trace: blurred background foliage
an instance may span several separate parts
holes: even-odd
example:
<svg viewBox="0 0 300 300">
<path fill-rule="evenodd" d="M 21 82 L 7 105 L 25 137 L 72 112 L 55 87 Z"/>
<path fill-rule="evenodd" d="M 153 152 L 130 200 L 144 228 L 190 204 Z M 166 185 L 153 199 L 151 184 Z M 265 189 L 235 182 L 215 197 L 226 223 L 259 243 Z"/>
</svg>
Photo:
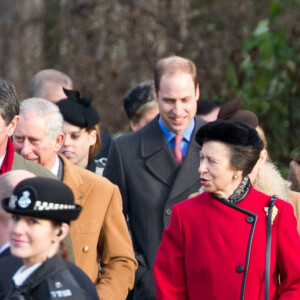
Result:
<svg viewBox="0 0 300 300">
<path fill-rule="evenodd" d="M 200 101 L 207 97 L 216 98 L 224 101 L 243 96 L 243 107 L 250 109 L 257 113 L 268 140 L 268 147 L 271 157 L 285 174 L 287 169 L 291 152 L 299 146 L 300 114 L 299 105 L 299 62 L 300 32 L 299 11 L 300 0 L 245 0 L 237 2 L 233 0 L 40 0 L 24 1 L 20 0 L 0 0 L 0 76 L 12 82 L 16 86 L 21 100 L 28 97 L 28 84 L 35 73 L 43 68 L 55 68 L 68 74 L 74 80 L 74 87 L 82 93 L 91 96 L 101 115 L 101 128 L 113 134 L 126 130 L 127 121 L 121 102 L 126 91 L 141 81 L 153 78 L 153 68 L 158 59 L 174 54 L 188 57 L 196 63 L 201 91 Z"/>
<path fill-rule="evenodd" d="M 293 24 L 291 17 L 295 15 L 295 10 L 299 10 L 299 1 L 272 0 L 270 6 L 269 13 L 267 17 L 259 21 L 252 34 L 243 42 L 240 57 L 235 61 L 230 62 L 227 71 L 227 80 L 229 87 L 235 94 L 243 97 L 243 103 L 244 107 L 257 113 L 259 117 L 260 124 L 266 133 L 268 141 L 268 149 L 273 160 L 277 162 L 283 173 L 286 173 L 291 154 L 299 146 L 300 126 L 300 75 L 299 71 L 300 55 L 300 51 L 299 28 L 297 24 Z"/>
</svg>

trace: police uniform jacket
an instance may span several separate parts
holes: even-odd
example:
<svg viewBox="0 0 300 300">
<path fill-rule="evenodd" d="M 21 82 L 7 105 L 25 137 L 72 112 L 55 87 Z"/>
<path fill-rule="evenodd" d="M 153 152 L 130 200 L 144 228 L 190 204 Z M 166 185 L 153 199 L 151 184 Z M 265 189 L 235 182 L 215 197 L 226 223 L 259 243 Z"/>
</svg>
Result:
<svg viewBox="0 0 300 300">
<path fill-rule="evenodd" d="M 76 204 L 84 206 L 78 219 L 70 223 L 70 231 L 73 247 L 75 262 L 91 279 L 95 285 L 100 299 L 103 300 L 121 300 L 126 298 L 129 290 L 133 287 L 135 271 L 137 267 L 137 263 L 135 259 L 131 240 L 122 211 L 122 203 L 119 189 L 105 178 L 91 172 L 73 164 L 61 155 L 59 156 L 63 163 L 63 182 L 70 187 L 74 194 Z M 99 259 L 101 267 L 101 274 L 99 274 Z"/>
<path fill-rule="evenodd" d="M 199 153 L 200 149 L 194 138 L 195 132 L 205 123 L 201 118 L 195 117 L 195 126 L 187 152 L 182 164 L 179 166 L 159 125 L 158 116 L 143 128 L 135 132 L 120 137 L 114 140 L 111 145 L 107 163 L 103 175 L 120 187 L 123 203 L 123 211 L 129 223 L 136 255 L 139 265 L 136 275 L 134 291 L 134 299 L 146 300 L 155 298 L 155 288 L 152 268 L 158 247 L 161 240 L 163 230 L 169 224 L 171 212 L 173 205 L 185 199 L 192 193 L 197 191 L 200 186 L 200 179 L 197 170 L 199 166 Z"/>
<path fill-rule="evenodd" d="M 68 299 L 77 300 L 87 300 L 89 299 L 85 291 L 81 289 L 76 281 L 68 269 L 60 254 L 57 254 L 47 260 L 26 279 L 22 286 L 16 287 L 14 284 L 5 299 L 11 299 L 13 295 L 21 297 L 15 299 L 23 299 L 20 295 L 23 295 L 26 300 L 42 299 L 45 300 L 59 299 L 70 300 Z"/>
<path fill-rule="evenodd" d="M 251 188 L 248 195 L 242 200 L 236 204 L 230 204 L 227 200 L 214 198 L 210 193 L 205 192 L 193 198 L 187 200 L 175 206 L 172 213 L 170 226 L 165 230 L 154 266 L 155 281 L 157 290 L 157 300 L 163 299 L 174 300 L 184 299 L 195 300 L 230 300 L 234 299 L 257 300 L 264 300 L 267 216 L 264 208 L 269 206 L 270 197 Z M 285 201 L 278 199 L 275 205 L 278 210 L 272 226 L 270 277 L 270 290 L 269 299 L 286 299 L 293 300 L 300 299 L 300 238 L 297 230 L 295 217 L 291 205 Z M 279 285 L 279 274 L 281 283 Z"/>
<path fill-rule="evenodd" d="M 11 279 L 16 272 L 23 264 L 22 259 L 11 255 L 10 252 L 10 248 L 7 248 L 7 255 L 0 257 L 0 299 L 4 299 L 6 295 L 10 289 L 13 282 Z M 93 300 L 99 300 L 99 298 L 94 285 L 91 281 L 89 277 L 77 266 L 73 263 L 68 260 L 66 263 L 68 269 L 77 282 L 81 288 L 87 292 L 88 299 Z"/>
</svg>

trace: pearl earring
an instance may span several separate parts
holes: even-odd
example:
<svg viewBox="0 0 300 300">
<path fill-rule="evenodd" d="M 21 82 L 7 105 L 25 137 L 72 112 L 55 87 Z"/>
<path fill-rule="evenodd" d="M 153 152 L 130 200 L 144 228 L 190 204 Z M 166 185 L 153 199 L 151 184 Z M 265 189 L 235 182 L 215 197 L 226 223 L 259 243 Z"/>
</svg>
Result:
<svg viewBox="0 0 300 300">
<path fill-rule="evenodd" d="M 235 179 L 239 178 L 238 177 L 236 173 L 233 177 Z"/>
</svg>

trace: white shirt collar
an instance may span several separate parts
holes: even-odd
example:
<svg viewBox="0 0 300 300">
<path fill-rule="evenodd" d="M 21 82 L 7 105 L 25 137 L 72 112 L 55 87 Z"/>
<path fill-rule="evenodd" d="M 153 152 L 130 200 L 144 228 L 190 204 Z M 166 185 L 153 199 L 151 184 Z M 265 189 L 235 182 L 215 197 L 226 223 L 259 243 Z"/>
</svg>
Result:
<svg viewBox="0 0 300 300">
<path fill-rule="evenodd" d="M 51 170 L 52 173 L 56 176 L 58 176 L 59 164 L 59 159 L 57 155 L 56 156 L 56 160 L 54 165 L 52 169 Z"/>
<path fill-rule="evenodd" d="M 6 149 L 3 155 L 0 159 L 0 169 L 2 166 L 2 164 L 4 160 L 6 153 Z"/>
<path fill-rule="evenodd" d="M 0 254 L 4 252 L 6 249 L 10 247 L 10 243 L 8 242 L 4 244 L 0 249 Z"/>
<path fill-rule="evenodd" d="M 23 266 L 20 268 L 18 270 L 14 275 L 13 278 L 12 278 L 15 283 L 16 286 L 21 286 L 30 275 L 43 263 L 42 262 L 35 264 L 29 268 L 25 268 L 25 266 Z"/>
</svg>

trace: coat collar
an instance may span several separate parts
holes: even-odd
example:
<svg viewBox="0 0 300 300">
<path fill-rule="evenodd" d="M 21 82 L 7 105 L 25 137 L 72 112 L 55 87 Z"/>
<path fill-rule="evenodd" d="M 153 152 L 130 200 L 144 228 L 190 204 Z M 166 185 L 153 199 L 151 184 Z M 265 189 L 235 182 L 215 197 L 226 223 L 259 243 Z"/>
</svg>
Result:
<svg viewBox="0 0 300 300">
<path fill-rule="evenodd" d="M 189 147 L 187 153 L 181 166 L 179 167 L 173 154 L 167 142 L 159 125 L 158 118 L 157 117 L 142 129 L 140 133 L 141 135 L 141 157 L 145 159 L 146 166 L 151 173 L 161 181 L 171 188 L 169 198 L 173 198 L 183 192 L 196 182 L 199 181 L 199 177 L 196 166 L 199 162 L 199 156 L 200 146 L 195 142 L 194 137 L 197 131 L 205 122 L 201 119 L 197 117 L 195 119 L 195 126 Z"/>
<path fill-rule="evenodd" d="M 60 154 L 58 154 L 63 164 L 63 183 L 64 183 L 70 187 L 73 192 L 75 200 L 75 203 L 78 204 L 83 205 L 93 187 L 93 183 L 89 182 L 86 182 L 84 176 L 82 176 L 84 172 L 91 172 L 86 170 L 71 163 L 70 161 Z"/>
</svg>

